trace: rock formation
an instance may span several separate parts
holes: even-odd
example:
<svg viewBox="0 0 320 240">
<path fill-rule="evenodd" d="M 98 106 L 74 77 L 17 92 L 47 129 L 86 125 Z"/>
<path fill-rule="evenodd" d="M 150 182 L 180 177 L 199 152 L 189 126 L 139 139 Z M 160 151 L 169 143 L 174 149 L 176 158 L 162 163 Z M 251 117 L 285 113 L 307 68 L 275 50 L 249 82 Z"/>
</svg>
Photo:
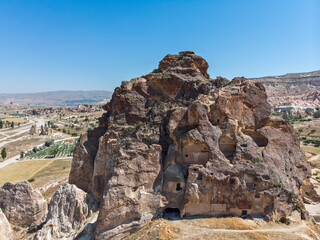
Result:
<svg viewBox="0 0 320 240">
<path fill-rule="evenodd" d="M 14 184 L 10 182 L 5 183 L 0 189 L 0 207 L 7 218 L 11 224 L 20 225 L 28 225 L 32 223 L 39 224 L 44 221 L 47 211 L 47 205 L 46 201 L 38 190 L 33 189 L 29 182 L 25 181 Z"/>
<path fill-rule="evenodd" d="M 270 119 L 271 108 L 268 102 L 264 86 L 257 81 L 243 78 L 235 78 L 230 82 L 224 78 L 210 79 L 208 72 L 208 62 L 190 50 L 176 55 L 167 55 L 153 72 L 130 81 L 124 81 L 120 87 L 116 88 L 111 101 L 103 107 L 107 112 L 99 119 L 100 127 L 81 136 L 75 151 L 69 181 L 85 191 L 92 193 L 100 202 L 100 209 L 96 231 L 96 239 L 121 239 L 160 214 L 176 213 L 182 217 L 199 215 L 214 216 L 224 214 L 245 215 L 249 214 L 263 216 L 267 220 L 285 220 L 294 210 L 298 210 L 303 218 L 307 217 L 301 196 L 308 193 L 302 190 L 302 186 L 310 177 L 310 169 L 303 153 L 300 149 L 298 136 L 291 125 L 286 121 Z"/>
<path fill-rule="evenodd" d="M 37 232 L 35 236 L 31 237 L 31 239 L 38 240 L 69 239 L 74 239 L 78 232 L 84 225 L 87 219 L 93 212 L 97 210 L 97 203 L 95 199 L 90 195 L 76 187 L 75 185 L 66 184 L 59 187 L 52 198 L 49 206 L 47 218 L 46 222 L 40 231 Z"/>
<path fill-rule="evenodd" d="M 51 128 L 47 127 L 40 126 L 42 127 L 39 129 L 38 130 L 36 124 L 35 124 L 31 126 L 29 131 L 29 135 L 51 135 L 53 134 L 53 130 Z"/>
<path fill-rule="evenodd" d="M 36 124 L 34 124 L 30 127 L 29 134 L 29 135 L 33 135 L 31 136 L 38 134 L 38 130 L 37 129 Z"/>
<path fill-rule="evenodd" d="M 7 219 L 3 212 L 2 211 L 0 207 L 0 240 L 8 240 L 12 239 L 12 232 L 10 224 Z"/>
<path fill-rule="evenodd" d="M 53 134 L 53 130 L 51 128 L 47 127 L 45 127 L 41 126 L 40 135 L 52 135 Z"/>
</svg>

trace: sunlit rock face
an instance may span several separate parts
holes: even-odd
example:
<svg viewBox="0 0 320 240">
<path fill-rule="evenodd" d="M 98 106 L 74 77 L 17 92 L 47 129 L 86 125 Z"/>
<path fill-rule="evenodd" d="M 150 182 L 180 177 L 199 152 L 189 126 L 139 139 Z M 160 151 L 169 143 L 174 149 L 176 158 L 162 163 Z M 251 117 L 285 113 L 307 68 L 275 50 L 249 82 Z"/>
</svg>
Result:
<svg viewBox="0 0 320 240">
<path fill-rule="evenodd" d="M 123 82 L 121 86 L 115 89 L 112 99 L 104 108 L 106 112 L 100 119 L 100 127 L 82 136 L 75 150 L 69 182 L 92 194 L 100 201 L 100 211 L 95 235 L 97 239 L 119 239 L 126 236 L 153 218 L 164 212 L 176 212 L 182 217 L 199 215 L 212 216 L 223 214 L 250 214 L 260 215 L 269 220 L 283 219 L 290 215 L 293 210 L 299 210 L 303 218 L 307 218 L 302 201 L 302 195 L 312 191 L 312 187 L 302 192 L 302 187 L 310 177 L 310 169 L 303 152 L 300 150 L 298 137 L 292 126 L 286 121 L 270 119 L 271 108 L 267 101 L 265 89 L 261 83 L 243 78 L 235 78 L 230 82 L 223 78 L 211 79 L 207 73 L 208 63 L 201 57 L 189 50 L 175 55 L 167 55 L 153 72 L 138 78 Z"/>
<path fill-rule="evenodd" d="M 92 215 L 97 209 L 97 203 L 95 199 L 89 194 L 78 188 L 74 185 L 68 184 L 59 187 L 51 199 L 45 224 L 41 228 L 34 236 L 32 236 L 27 240 L 52 240 L 59 239 L 70 240 L 75 239 L 75 237 L 79 235 L 88 223 Z M 84 239 L 90 239 L 88 236 Z"/>
<path fill-rule="evenodd" d="M 47 203 L 46 201 L 38 190 L 33 189 L 29 182 L 25 181 L 14 184 L 10 182 L 5 183 L 0 189 L 0 207 L 7 218 L 11 224 L 20 225 L 40 224 L 44 221 L 47 213 Z"/>
<path fill-rule="evenodd" d="M 0 207 L 0 240 L 11 240 L 12 238 L 12 232 L 10 224 L 7 219 L 3 212 L 2 211 Z"/>
</svg>

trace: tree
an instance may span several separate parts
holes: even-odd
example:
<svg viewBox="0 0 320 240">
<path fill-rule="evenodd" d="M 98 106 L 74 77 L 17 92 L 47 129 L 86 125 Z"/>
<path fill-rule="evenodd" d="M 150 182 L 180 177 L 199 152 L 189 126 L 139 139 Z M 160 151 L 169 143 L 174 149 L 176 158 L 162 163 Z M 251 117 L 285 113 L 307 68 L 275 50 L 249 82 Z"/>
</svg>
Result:
<svg viewBox="0 0 320 240">
<path fill-rule="evenodd" d="M 3 123 L 1 119 L 0 121 L 0 127 L 2 130 L 3 127 Z"/>
<path fill-rule="evenodd" d="M 20 158 L 23 158 L 25 156 L 25 152 L 23 151 L 21 151 L 20 156 Z"/>
<path fill-rule="evenodd" d="M 12 130 L 14 127 L 14 122 L 12 120 L 11 125 Z"/>
<path fill-rule="evenodd" d="M 7 155 L 6 150 L 6 149 L 7 148 L 3 148 L 1 152 L 1 156 L 4 161 Z"/>
</svg>

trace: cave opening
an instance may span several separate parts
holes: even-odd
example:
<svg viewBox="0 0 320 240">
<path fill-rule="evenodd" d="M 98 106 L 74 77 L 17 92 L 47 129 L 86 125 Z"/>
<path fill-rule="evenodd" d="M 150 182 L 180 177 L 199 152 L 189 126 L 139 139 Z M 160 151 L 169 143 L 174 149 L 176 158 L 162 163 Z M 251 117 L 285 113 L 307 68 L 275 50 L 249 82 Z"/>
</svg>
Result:
<svg viewBox="0 0 320 240">
<path fill-rule="evenodd" d="M 268 139 L 262 135 L 262 134 L 256 131 L 250 130 L 244 130 L 243 133 L 251 137 L 258 146 L 259 147 L 266 147 L 268 144 Z"/>
<path fill-rule="evenodd" d="M 180 218 L 180 210 L 177 208 L 166 208 L 163 213 L 163 217 L 165 218 L 172 219 Z"/>
<path fill-rule="evenodd" d="M 244 216 L 247 216 L 247 210 L 242 210 L 242 214 L 240 215 Z"/>
<path fill-rule="evenodd" d="M 224 154 L 227 159 L 232 160 L 234 156 L 236 149 L 236 145 L 235 141 L 231 138 L 227 136 L 222 136 L 219 141 L 219 147 L 220 151 Z"/>
<path fill-rule="evenodd" d="M 181 191 L 182 189 L 181 185 L 182 184 L 178 183 L 177 182 L 176 191 Z"/>
</svg>

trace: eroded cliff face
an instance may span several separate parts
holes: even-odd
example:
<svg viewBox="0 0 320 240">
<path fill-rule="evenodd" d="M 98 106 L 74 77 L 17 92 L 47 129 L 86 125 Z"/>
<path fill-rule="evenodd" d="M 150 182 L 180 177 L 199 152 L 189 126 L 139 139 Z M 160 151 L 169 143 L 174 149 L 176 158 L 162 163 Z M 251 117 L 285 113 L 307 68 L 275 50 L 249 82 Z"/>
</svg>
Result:
<svg viewBox="0 0 320 240">
<path fill-rule="evenodd" d="M 96 239 L 112 238 L 119 239 L 127 235 L 164 211 L 176 211 L 182 216 L 232 214 L 258 214 L 269 220 L 284 219 L 297 209 L 303 218 L 307 217 L 302 200 L 302 194 L 309 194 L 302 186 L 310 176 L 310 169 L 300 148 L 297 134 L 288 122 L 269 119 L 271 108 L 267 101 L 265 89 L 261 83 L 243 78 L 235 78 L 230 82 L 223 78 L 211 79 L 207 72 L 208 64 L 204 59 L 190 51 L 167 56 L 160 62 L 158 69 L 147 75 L 124 82 L 116 89 L 110 102 L 103 108 L 107 111 L 100 120 L 100 127 L 82 136 L 76 147 L 69 181 L 80 188 L 93 194 L 100 202 L 100 210 L 96 231 Z"/>
</svg>

